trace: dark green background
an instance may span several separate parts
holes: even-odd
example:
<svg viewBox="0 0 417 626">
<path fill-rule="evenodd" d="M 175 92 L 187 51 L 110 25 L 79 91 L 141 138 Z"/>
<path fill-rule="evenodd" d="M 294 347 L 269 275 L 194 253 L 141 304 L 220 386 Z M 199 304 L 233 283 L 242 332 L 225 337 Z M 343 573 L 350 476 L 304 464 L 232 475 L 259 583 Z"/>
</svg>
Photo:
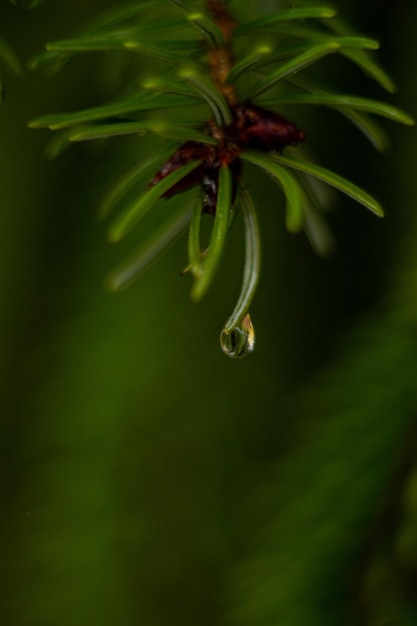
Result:
<svg viewBox="0 0 417 626">
<path fill-rule="evenodd" d="M 94 218 L 99 200 L 124 157 L 123 139 L 104 152 L 82 143 L 51 162 L 43 156 L 48 133 L 26 129 L 27 121 L 43 113 L 91 106 L 115 95 L 120 60 L 86 55 L 55 77 L 35 72 L 19 77 L 5 74 L 7 94 L 0 112 L 1 547 L 0 624 L 7 626 L 262 626 L 417 625 L 417 387 L 416 130 L 387 124 L 393 142 L 389 155 L 379 156 L 342 120 L 325 110 L 290 112 L 301 123 L 323 164 L 356 181 L 382 200 L 387 218 L 380 221 L 352 202 L 336 195 L 337 205 L 329 219 L 337 241 L 337 254 L 330 260 L 317 259 L 302 236 L 289 236 L 284 229 L 282 200 L 275 186 L 254 178 L 263 243 L 263 274 L 251 314 L 258 334 L 255 354 L 240 362 L 227 359 L 219 349 L 218 335 L 235 302 L 242 272 L 242 234 L 237 227 L 215 285 L 200 305 L 189 303 L 190 280 L 179 275 L 186 262 L 186 242 L 182 240 L 131 289 L 115 297 L 103 289 L 104 276 L 127 254 L 130 243 L 114 247 L 106 242 L 105 227 Z M 360 30 L 382 40 L 381 58 L 400 86 L 399 95 L 388 97 L 340 59 L 322 66 L 328 80 L 348 91 L 386 98 L 416 115 L 417 8 L 413 0 L 346 2 L 337 4 Z M 48 1 L 32 12 L 3 2 L 0 8 L 0 31 L 23 60 L 41 49 L 46 41 L 66 36 L 85 19 L 112 2 Z M 138 152 L 155 149 L 144 142 Z"/>
</svg>

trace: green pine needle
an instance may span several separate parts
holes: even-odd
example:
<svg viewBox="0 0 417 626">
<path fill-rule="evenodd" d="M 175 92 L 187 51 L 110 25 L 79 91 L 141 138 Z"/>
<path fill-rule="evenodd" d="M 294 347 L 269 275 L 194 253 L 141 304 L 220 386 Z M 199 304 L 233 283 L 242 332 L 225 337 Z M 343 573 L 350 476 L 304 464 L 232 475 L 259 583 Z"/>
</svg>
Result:
<svg viewBox="0 0 417 626">
<path fill-rule="evenodd" d="M 195 27 L 203 37 L 209 48 L 221 48 L 224 44 L 223 34 L 217 25 L 201 13 L 191 13 L 187 15 L 188 22 Z"/>
<path fill-rule="evenodd" d="M 226 126 L 232 123 L 232 119 L 230 109 L 223 95 L 216 89 L 211 80 L 199 72 L 196 67 L 187 66 L 180 69 L 179 76 L 184 80 L 206 101 L 210 108 L 216 123 L 220 126 Z"/>
<path fill-rule="evenodd" d="M 194 301 L 199 301 L 203 296 L 212 282 L 225 247 L 230 221 L 232 190 L 232 175 L 228 166 L 222 166 L 219 173 L 218 194 L 217 199 L 216 210 L 210 242 L 204 261 L 203 267 L 192 288 L 191 296 Z"/>
<path fill-rule="evenodd" d="M 210 136 L 192 128 L 175 123 L 172 121 L 167 122 L 160 120 L 144 120 L 135 122 L 124 122 L 91 126 L 83 126 L 71 132 L 68 139 L 73 142 L 77 142 L 95 139 L 104 139 L 112 137 L 134 134 L 144 135 L 150 133 L 171 139 L 188 140 L 198 141 L 205 144 L 213 145 L 217 142 Z"/>
<path fill-rule="evenodd" d="M 305 8 L 295 8 L 287 10 L 282 10 L 242 24 L 235 29 L 234 34 L 237 37 L 246 35 L 252 32 L 258 32 L 263 29 L 274 29 L 278 23 L 284 23 L 306 19 L 326 19 L 334 17 L 336 14 L 335 10 L 329 7 L 307 7 Z"/>
<path fill-rule="evenodd" d="M 320 166 L 302 161 L 289 157 L 278 155 L 273 155 L 273 160 L 282 165 L 317 178 L 322 181 L 337 189 L 368 209 L 379 217 L 383 217 L 384 213 L 382 208 L 376 199 L 360 188 L 346 179 Z"/>
<path fill-rule="evenodd" d="M 93 122 L 140 112 L 151 111 L 158 109 L 166 109 L 181 108 L 191 106 L 195 106 L 195 102 L 190 98 L 173 95 L 158 95 L 142 92 L 134 97 L 126 100 L 70 113 L 61 113 L 42 116 L 31 121 L 28 126 L 32 128 L 48 128 L 52 130 L 56 130 Z"/>
<path fill-rule="evenodd" d="M 13 50 L 7 42 L 2 38 L 0 38 L 0 63 L 4 65 L 10 72 L 17 74 L 22 74 L 22 66 L 18 58 Z"/>
<path fill-rule="evenodd" d="M 176 170 L 164 178 L 157 184 L 144 192 L 140 198 L 135 201 L 115 223 L 109 231 L 109 241 L 116 242 L 122 239 L 133 227 L 169 189 L 200 165 L 200 161 L 193 161 Z"/>
<path fill-rule="evenodd" d="M 293 75 L 326 56 L 330 54 L 339 52 L 345 48 L 360 48 L 377 49 L 379 45 L 375 40 L 359 37 L 340 37 L 315 45 L 305 52 L 283 64 L 268 76 L 252 88 L 247 95 L 248 98 L 253 98 L 258 96 L 276 85 L 277 82 Z"/>
<path fill-rule="evenodd" d="M 189 206 L 183 207 L 159 227 L 158 230 L 142 243 L 134 255 L 110 274 L 106 280 L 106 285 L 109 290 L 114 292 L 118 292 L 127 288 L 145 272 L 155 262 L 182 236 L 190 221 L 190 210 Z"/>
<path fill-rule="evenodd" d="M 368 140 L 374 147 L 377 150 L 382 153 L 386 152 L 390 145 L 390 140 L 387 134 L 380 126 L 380 125 L 367 115 L 361 113 L 356 110 L 346 107 L 339 107 L 337 110 L 349 120 Z"/>
<path fill-rule="evenodd" d="M 196 202 L 193 211 L 189 229 L 188 246 L 189 271 L 196 280 L 200 279 L 203 273 L 203 254 L 200 248 L 200 234 L 203 209 L 202 196 L 199 202 Z"/>
<path fill-rule="evenodd" d="M 270 57 L 273 52 L 273 48 L 267 44 L 260 44 L 255 50 L 234 65 L 228 76 L 228 83 L 232 84 L 244 73 L 263 64 L 268 57 Z"/>
<path fill-rule="evenodd" d="M 229 333 L 239 327 L 242 322 L 249 311 L 259 281 L 261 261 L 261 248 L 260 235 L 255 206 L 248 190 L 245 186 L 241 191 L 240 200 L 240 204 L 242 211 L 245 229 L 245 257 L 243 277 L 241 289 L 235 308 L 223 327 L 223 333 Z"/>
<path fill-rule="evenodd" d="M 304 217 L 303 216 L 302 193 L 297 180 L 293 175 L 280 165 L 270 156 L 252 151 L 248 151 L 242 154 L 242 159 L 252 164 L 260 167 L 270 174 L 281 186 L 286 198 L 286 225 L 289 232 L 296 233 L 302 229 Z"/>
<path fill-rule="evenodd" d="M 146 185 L 150 177 L 159 169 L 172 153 L 173 147 L 165 150 L 159 150 L 157 156 L 144 162 L 136 163 L 120 176 L 103 198 L 100 204 L 97 217 L 100 220 L 106 219 L 109 215 L 123 200 L 129 192 L 139 181 L 142 182 L 142 188 Z"/>
<path fill-rule="evenodd" d="M 296 104 L 321 105 L 333 108 L 347 107 L 356 110 L 381 116 L 396 122 L 411 126 L 415 124 L 415 120 L 408 114 L 396 107 L 384 102 L 343 94 L 335 94 L 331 93 L 321 94 L 301 94 L 286 94 L 278 98 L 266 100 L 262 100 L 262 105 L 266 107 L 278 107 L 283 105 Z"/>
</svg>

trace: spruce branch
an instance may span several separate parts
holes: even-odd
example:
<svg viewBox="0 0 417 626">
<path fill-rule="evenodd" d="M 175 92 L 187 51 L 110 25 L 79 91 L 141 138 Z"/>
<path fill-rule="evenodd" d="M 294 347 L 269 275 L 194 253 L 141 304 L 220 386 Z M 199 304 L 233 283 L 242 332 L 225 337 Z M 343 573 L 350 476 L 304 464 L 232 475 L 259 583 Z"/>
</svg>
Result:
<svg viewBox="0 0 417 626">
<path fill-rule="evenodd" d="M 100 16 L 81 32 L 67 39 L 47 44 L 46 50 L 31 63 L 37 67 L 50 63 L 64 65 L 81 52 L 124 50 L 137 58 L 149 57 L 163 63 L 168 68 L 147 79 L 129 96 L 82 111 L 45 115 L 31 122 L 31 127 L 58 130 L 62 133 L 52 149 L 57 153 L 71 142 L 132 134 L 140 137 L 147 132 L 175 142 L 172 152 L 138 164 L 124 174 L 104 201 L 103 216 L 122 204 L 124 210 L 109 231 L 110 240 L 119 242 L 156 203 L 195 188 L 195 193 L 179 213 L 164 221 L 160 230 L 140 245 L 137 254 L 109 278 L 110 288 L 117 290 L 131 283 L 189 224 L 188 247 L 189 272 L 194 281 L 191 293 L 193 300 L 200 300 L 215 280 L 235 216 L 241 214 L 245 230 L 245 260 L 242 285 L 236 306 L 221 332 L 221 347 L 228 356 L 241 357 L 253 351 L 255 336 L 249 312 L 258 281 L 260 264 L 259 231 L 255 205 L 242 177 L 247 164 L 261 169 L 277 183 L 286 199 L 285 220 L 288 231 L 294 233 L 304 229 L 316 251 L 326 253 L 331 246 L 331 238 L 319 215 L 322 185 L 330 185 L 382 218 L 383 210 L 378 201 L 356 185 L 324 167 L 303 159 L 285 154 L 288 147 L 295 147 L 306 139 L 304 132 L 280 113 L 281 107 L 292 105 L 322 106 L 336 110 L 357 127 L 377 149 L 385 149 L 387 142 L 385 134 L 370 116 L 378 116 L 408 126 L 415 122 L 410 116 L 391 104 L 353 94 L 337 93 L 309 78 L 309 68 L 330 55 L 342 55 L 389 92 L 395 91 L 393 81 L 372 55 L 379 46 L 378 42 L 356 33 L 337 17 L 334 8 L 319 5 L 284 8 L 242 23 L 231 14 L 228 3 L 217 0 L 155 0 L 113 9 Z M 201 250 L 200 231 L 204 213 L 214 218 L 208 250 Z M 132 200 L 130 191 L 146 176 L 150 177 L 141 194 Z M 189 111 L 190 122 L 173 118 L 173 112 Z M 255 39 L 260 32 L 268 37 L 261 43 Z"/>
</svg>

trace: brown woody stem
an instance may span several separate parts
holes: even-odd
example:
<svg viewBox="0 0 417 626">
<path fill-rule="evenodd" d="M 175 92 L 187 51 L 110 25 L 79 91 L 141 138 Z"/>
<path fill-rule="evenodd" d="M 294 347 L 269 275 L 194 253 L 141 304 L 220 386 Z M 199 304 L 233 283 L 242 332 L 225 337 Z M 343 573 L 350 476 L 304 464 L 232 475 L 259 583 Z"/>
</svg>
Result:
<svg viewBox="0 0 417 626">
<path fill-rule="evenodd" d="M 232 34 L 237 22 L 228 12 L 224 2 L 217 0 L 205 0 L 205 5 L 207 10 L 211 15 L 213 20 L 221 31 L 225 42 L 222 47 L 209 50 L 208 57 L 208 61 L 210 68 L 210 74 L 212 79 L 219 89 L 227 101 L 229 105 L 233 106 L 237 104 L 237 97 L 233 85 L 227 83 L 227 78 L 234 64 L 235 60 L 232 50 Z"/>
</svg>

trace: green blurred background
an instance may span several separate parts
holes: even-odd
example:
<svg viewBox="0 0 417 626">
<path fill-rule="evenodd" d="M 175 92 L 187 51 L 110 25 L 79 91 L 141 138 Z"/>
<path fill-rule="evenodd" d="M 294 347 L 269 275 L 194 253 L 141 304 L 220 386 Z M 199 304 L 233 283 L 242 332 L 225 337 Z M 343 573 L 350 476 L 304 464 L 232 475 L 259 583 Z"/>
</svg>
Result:
<svg viewBox="0 0 417 626">
<path fill-rule="evenodd" d="M 274 186 L 259 182 L 256 197 L 263 239 L 263 273 L 251 314 L 258 335 L 255 354 L 239 362 L 227 359 L 219 349 L 218 333 L 233 307 L 242 275 L 242 233 L 237 228 L 216 282 L 201 305 L 189 303 L 189 277 L 179 275 L 186 262 L 186 245 L 183 239 L 132 288 L 115 297 L 103 290 L 103 279 L 135 243 L 113 247 L 106 242 L 104 225 L 96 221 L 97 206 L 110 178 L 121 168 L 132 145 L 119 140 L 103 151 L 87 144 L 77 145 L 52 162 L 43 156 L 48 134 L 26 128 L 27 121 L 40 114 L 92 106 L 114 95 L 127 70 L 118 57 L 85 55 L 56 77 L 35 72 L 19 77 L 6 74 L 6 99 L 0 110 L 1 476 L 1 547 L 0 624 L 6 626 L 260 626 L 417 625 L 417 223 L 416 130 L 387 124 L 393 143 L 388 155 L 377 155 L 346 122 L 325 110 L 293 110 L 290 115 L 305 129 L 322 163 L 363 186 L 383 202 L 387 219 L 379 220 L 341 196 L 329 218 L 337 243 L 337 254 L 327 261 L 316 257 L 303 236 L 289 236 L 284 229 L 282 203 Z M 399 94 L 390 100 L 416 116 L 417 4 L 411 0 L 340 0 L 337 7 L 363 32 L 382 40 L 380 58 L 399 84 Z M 109 0 L 48 1 L 32 12 L 5 2 L 0 7 L 0 31 L 23 60 L 42 49 L 44 42 L 66 36 L 96 12 L 115 3 Z M 342 59 L 322 66 L 327 79 L 347 91 L 386 97 Z M 278 4 L 272 1 L 257 4 L 270 11 Z M 144 141 L 138 151 L 155 149 Z"/>
</svg>

